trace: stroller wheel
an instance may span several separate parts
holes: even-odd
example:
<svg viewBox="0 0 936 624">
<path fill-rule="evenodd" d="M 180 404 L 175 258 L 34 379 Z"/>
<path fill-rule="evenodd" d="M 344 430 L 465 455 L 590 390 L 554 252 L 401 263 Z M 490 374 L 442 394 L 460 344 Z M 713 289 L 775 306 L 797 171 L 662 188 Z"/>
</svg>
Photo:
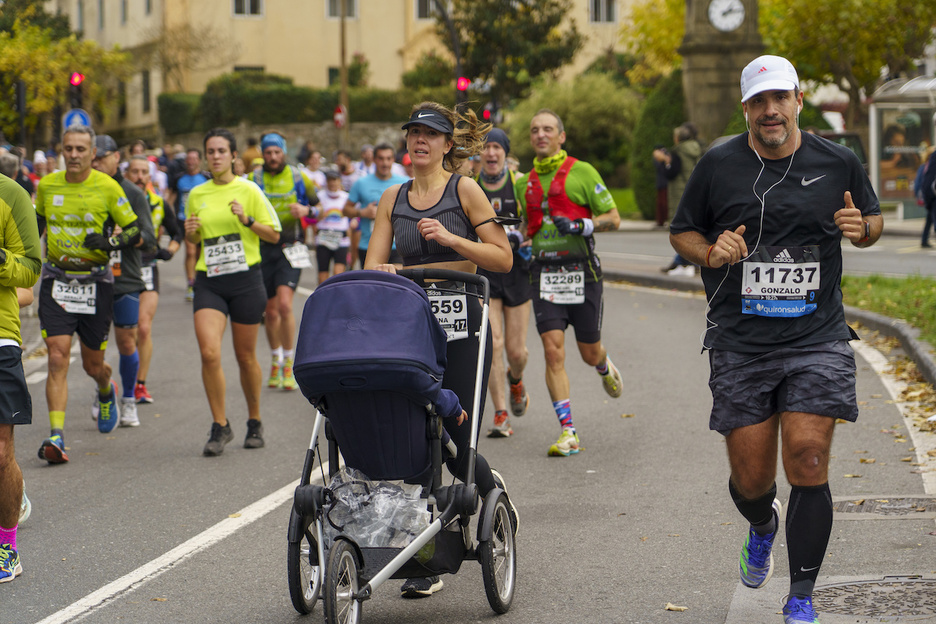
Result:
<svg viewBox="0 0 936 624">
<path fill-rule="evenodd" d="M 512 528 L 506 495 L 501 492 L 496 499 L 485 501 L 482 517 L 490 524 L 490 538 L 479 543 L 478 550 L 485 590 L 491 608 L 498 614 L 506 613 L 511 606 L 516 582 L 516 559 L 515 536 Z M 486 509 L 490 503 L 494 505 L 492 514 L 488 515 Z M 482 534 L 488 534 L 487 531 L 482 530 Z"/>
<path fill-rule="evenodd" d="M 328 564 L 325 577 L 324 609 L 326 624 L 358 624 L 361 619 L 361 602 L 354 597 L 359 590 L 358 565 L 357 553 L 352 545 L 344 539 L 338 539 L 331 547 L 328 557 Z"/>
<path fill-rule="evenodd" d="M 319 597 L 322 581 L 322 567 L 318 560 L 317 544 L 311 532 L 312 525 L 303 532 L 301 541 L 294 543 L 288 543 L 287 559 L 289 592 L 294 607 L 300 614 L 308 614 L 312 612 Z"/>
</svg>

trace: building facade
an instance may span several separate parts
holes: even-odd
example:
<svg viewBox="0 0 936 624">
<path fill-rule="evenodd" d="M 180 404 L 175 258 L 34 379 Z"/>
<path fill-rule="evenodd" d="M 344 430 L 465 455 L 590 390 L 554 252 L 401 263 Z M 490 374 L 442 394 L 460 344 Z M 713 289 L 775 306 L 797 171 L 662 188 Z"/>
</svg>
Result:
<svg viewBox="0 0 936 624">
<path fill-rule="evenodd" d="M 47 11 L 68 15 L 73 29 L 105 47 L 117 46 L 131 53 L 138 69 L 132 79 L 122 87 L 123 99 L 107 126 L 109 130 L 155 137 L 158 125 L 157 96 L 163 92 L 201 93 L 212 78 L 231 71 L 253 70 L 288 76 L 298 85 L 323 88 L 337 81 L 341 62 L 341 0 L 46 0 Z M 434 0 L 346 0 L 345 47 L 348 63 L 354 54 L 361 53 L 369 63 L 369 86 L 393 89 L 400 87 L 402 74 L 413 67 L 426 52 L 447 53 L 435 33 Z M 602 52 L 619 48 L 620 21 L 626 0 L 574 0 L 570 16 L 587 39 L 573 64 L 563 70 L 563 75 L 577 75 Z"/>
</svg>

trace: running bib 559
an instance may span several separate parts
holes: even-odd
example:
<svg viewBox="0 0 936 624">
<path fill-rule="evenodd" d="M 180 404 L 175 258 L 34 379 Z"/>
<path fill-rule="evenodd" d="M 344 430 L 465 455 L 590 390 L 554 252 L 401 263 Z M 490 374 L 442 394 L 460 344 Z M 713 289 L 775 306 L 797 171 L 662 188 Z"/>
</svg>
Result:
<svg viewBox="0 0 936 624">
<path fill-rule="evenodd" d="M 796 317 L 814 313 L 817 307 L 816 300 L 820 286 L 819 246 L 801 247 L 760 247 L 751 258 L 742 264 L 742 313 L 770 317 Z"/>
<path fill-rule="evenodd" d="M 468 338 L 468 325 L 467 296 L 463 294 L 451 294 L 438 291 L 427 290 L 432 312 L 446 333 L 448 342 Z"/>
</svg>

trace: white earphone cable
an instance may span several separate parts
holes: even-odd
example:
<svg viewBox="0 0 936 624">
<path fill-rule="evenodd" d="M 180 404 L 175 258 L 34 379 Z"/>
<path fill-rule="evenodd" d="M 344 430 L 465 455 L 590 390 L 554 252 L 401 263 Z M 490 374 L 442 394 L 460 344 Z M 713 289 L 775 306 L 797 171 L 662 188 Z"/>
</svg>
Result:
<svg viewBox="0 0 936 624">
<path fill-rule="evenodd" d="M 799 146 L 800 135 L 799 124 L 799 108 L 796 117 L 796 143 L 787 168 L 780 179 L 764 191 L 762 195 L 757 194 L 756 187 L 765 169 L 765 164 L 754 145 L 749 122 L 745 114 L 745 123 L 748 133 L 748 143 L 760 163 L 761 168 L 752 185 L 752 191 L 755 197 L 760 203 L 760 212 L 758 233 L 754 248 L 749 251 L 748 255 L 740 259 L 739 262 L 744 262 L 753 256 L 758 250 L 762 234 L 765 211 L 766 197 L 768 193 L 785 180 L 792 166 L 795 153 Z M 717 323 L 710 318 L 711 304 L 730 273 L 732 264 L 725 264 L 726 270 L 722 278 L 711 297 L 707 299 L 704 315 L 706 325 L 699 339 L 704 350 L 709 348 L 705 343 L 705 338 L 709 330 L 719 327 Z"/>
</svg>

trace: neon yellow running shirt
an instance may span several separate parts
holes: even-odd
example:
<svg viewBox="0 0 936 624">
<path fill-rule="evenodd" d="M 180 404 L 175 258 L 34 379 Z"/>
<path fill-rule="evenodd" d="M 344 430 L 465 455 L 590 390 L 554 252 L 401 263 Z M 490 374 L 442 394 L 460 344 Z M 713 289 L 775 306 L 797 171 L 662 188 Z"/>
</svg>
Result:
<svg viewBox="0 0 936 624">
<path fill-rule="evenodd" d="M 124 228 L 138 219 L 120 185 L 112 177 L 92 169 L 87 179 L 80 183 L 67 183 L 64 170 L 44 176 L 39 182 L 36 198 L 36 212 L 46 219 L 48 260 L 55 266 L 66 270 L 85 271 L 97 266 L 106 265 L 109 261 L 109 251 L 85 249 L 83 242 L 87 234 L 94 232 L 105 234 L 104 225 L 109 220 Z"/>
<path fill-rule="evenodd" d="M 199 218 L 202 243 L 196 266 L 197 271 L 207 271 L 205 248 L 212 241 L 222 238 L 235 238 L 241 240 L 247 265 L 252 266 L 260 263 L 259 236 L 243 225 L 231 211 L 231 202 L 236 199 L 243 207 L 245 215 L 254 217 L 257 222 L 271 226 L 277 232 L 281 231 L 281 224 L 273 207 L 259 187 L 252 182 L 236 176 L 232 181 L 226 184 L 217 184 L 212 181 L 193 188 L 190 192 L 186 206 L 186 217 L 195 216 Z"/>
</svg>

